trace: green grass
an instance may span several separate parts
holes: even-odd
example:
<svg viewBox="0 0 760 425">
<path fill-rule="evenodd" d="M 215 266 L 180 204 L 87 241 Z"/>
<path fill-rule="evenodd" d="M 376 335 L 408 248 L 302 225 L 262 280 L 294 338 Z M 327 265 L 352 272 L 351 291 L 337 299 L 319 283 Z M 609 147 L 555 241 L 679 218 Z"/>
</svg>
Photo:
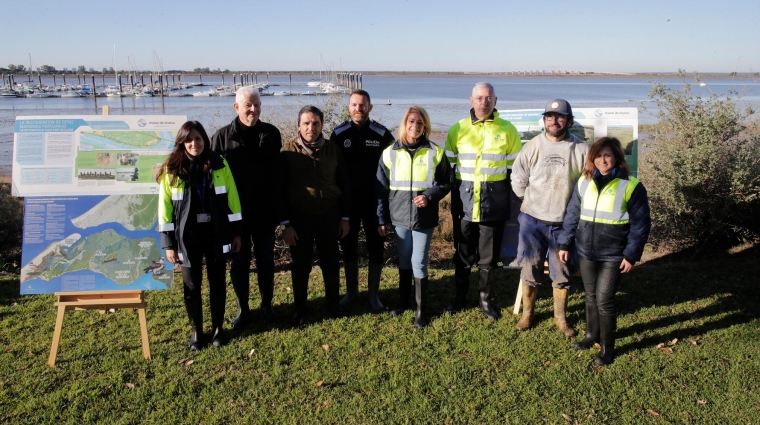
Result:
<svg viewBox="0 0 760 425">
<path fill-rule="evenodd" d="M 454 315 L 441 313 L 453 293 L 453 270 L 449 267 L 431 269 L 431 307 L 435 316 L 426 330 L 413 329 L 411 312 L 399 318 L 366 312 L 366 287 L 350 318 L 337 320 L 325 319 L 324 297 L 317 268 L 310 289 L 311 323 L 292 330 L 286 320 L 292 312 L 289 274 L 277 275 L 275 294 L 280 320 L 272 327 L 258 322 L 223 348 L 191 353 L 186 349 L 189 329 L 181 300 L 181 282 L 174 290 L 148 292 L 148 322 L 153 360 L 143 361 L 136 312 L 124 310 L 102 315 L 94 311 L 67 312 L 56 367 L 46 366 L 55 321 L 54 296 L 20 296 L 18 279 L 7 275 L 0 280 L 0 423 L 288 423 L 361 424 L 375 423 L 490 424 L 553 424 L 578 423 L 638 423 L 760 424 L 760 323 L 758 319 L 759 291 L 756 269 L 759 249 L 751 248 L 739 253 L 710 256 L 696 261 L 662 258 L 645 263 L 625 278 L 618 294 L 619 322 L 618 356 L 613 366 L 594 367 L 595 349 L 578 353 L 552 326 L 550 287 L 540 289 L 536 328 L 522 334 L 513 329 L 518 317 L 510 315 L 518 278 L 516 271 L 498 271 L 496 296 L 505 316 L 495 323 L 487 322 L 475 307 Z M 578 283 L 570 301 L 569 320 L 583 330 L 583 294 Z M 395 268 L 384 269 L 381 295 L 387 306 L 396 303 Z M 228 289 L 227 327 L 236 313 L 234 294 Z M 678 339 L 671 353 L 655 348 Z M 252 303 L 258 304 L 254 278 Z M 475 300 L 474 283 L 469 298 Z M 206 330 L 210 327 L 206 308 Z"/>
</svg>

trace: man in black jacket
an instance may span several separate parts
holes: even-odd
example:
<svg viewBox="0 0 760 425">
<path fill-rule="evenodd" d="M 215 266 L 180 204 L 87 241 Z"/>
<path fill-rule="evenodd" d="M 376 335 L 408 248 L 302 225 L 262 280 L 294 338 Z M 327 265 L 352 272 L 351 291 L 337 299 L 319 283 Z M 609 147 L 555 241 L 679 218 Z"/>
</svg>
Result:
<svg viewBox="0 0 760 425">
<path fill-rule="evenodd" d="M 384 126 L 369 118 L 372 107 L 369 94 L 363 90 L 354 90 L 349 99 L 349 112 L 351 118 L 335 128 L 329 139 L 341 150 L 351 183 L 352 205 L 352 213 L 349 234 L 339 242 L 342 248 L 346 282 L 346 294 L 340 303 L 344 308 L 354 301 L 358 293 L 358 239 L 360 224 L 364 227 L 369 258 L 368 279 L 368 292 L 370 305 L 373 311 L 382 311 L 383 306 L 378 297 L 378 290 L 383 262 L 384 239 L 378 232 L 377 204 L 374 193 L 375 174 L 382 152 L 394 142 L 394 137 Z"/>
<path fill-rule="evenodd" d="M 234 106 L 237 115 L 230 124 L 217 130 L 211 138 L 211 149 L 225 157 L 229 165 L 238 189 L 242 208 L 243 226 L 240 251 L 232 256 L 230 276 L 239 303 L 239 312 L 233 323 L 233 329 L 239 330 L 246 326 L 250 321 L 249 292 L 250 286 L 249 279 L 251 260 L 251 247 L 255 255 L 258 282 L 261 298 L 261 309 L 266 321 L 270 323 L 273 319 L 272 302 L 274 278 L 274 246 L 277 221 L 275 214 L 274 192 L 271 180 L 282 143 L 280 131 L 272 125 L 259 120 L 261 109 L 261 101 L 257 89 L 250 87 L 243 87 L 237 90 Z"/>
</svg>

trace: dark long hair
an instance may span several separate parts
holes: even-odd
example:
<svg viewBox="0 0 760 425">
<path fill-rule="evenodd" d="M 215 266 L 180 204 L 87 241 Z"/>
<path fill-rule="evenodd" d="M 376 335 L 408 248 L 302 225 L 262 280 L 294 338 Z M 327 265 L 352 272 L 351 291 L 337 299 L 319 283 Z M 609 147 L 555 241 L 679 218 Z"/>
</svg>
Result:
<svg viewBox="0 0 760 425">
<path fill-rule="evenodd" d="M 591 180 L 596 167 L 594 161 L 604 147 L 609 147 L 612 151 L 616 161 L 616 168 L 626 171 L 630 176 L 630 169 L 627 164 L 622 146 L 620 142 L 617 138 L 609 137 L 601 137 L 594 142 L 590 147 L 586 157 L 586 163 L 583 172 L 584 177 L 588 180 Z"/>
<path fill-rule="evenodd" d="M 165 173 L 171 175 L 170 185 L 174 186 L 178 178 L 184 181 L 189 181 L 191 164 L 199 161 L 203 168 L 204 173 L 208 172 L 210 166 L 209 153 L 211 148 L 210 144 L 210 140 L 202 124 L 197 121 L 187 121 L 182 125 L 177 134 L 173 150 L 162 165 L 159 173 L 157 177 L 157 182 L 160 182 Z M 190 132 L 194 129 L 199 133 L 204 142 L 204 148 L 198 159 L 192 159 L 186 150 L 184 144 L 190 137 Z"/>
</svg>

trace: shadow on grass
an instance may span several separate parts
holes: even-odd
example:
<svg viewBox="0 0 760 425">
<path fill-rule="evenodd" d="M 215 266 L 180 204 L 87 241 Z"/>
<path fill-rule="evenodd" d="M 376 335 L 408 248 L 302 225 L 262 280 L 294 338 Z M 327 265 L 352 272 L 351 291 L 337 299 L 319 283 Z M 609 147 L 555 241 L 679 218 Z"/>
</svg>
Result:
<svg viewBox="0 0 760 425">
<path fill-rule="evenodd" d="M 0 305 L 4 306 L 8 306 L 18 302 L 20 298 L 20 287 L 19 276 L 16 274 L 1 273 L 0 276 Z"/>
</svg>

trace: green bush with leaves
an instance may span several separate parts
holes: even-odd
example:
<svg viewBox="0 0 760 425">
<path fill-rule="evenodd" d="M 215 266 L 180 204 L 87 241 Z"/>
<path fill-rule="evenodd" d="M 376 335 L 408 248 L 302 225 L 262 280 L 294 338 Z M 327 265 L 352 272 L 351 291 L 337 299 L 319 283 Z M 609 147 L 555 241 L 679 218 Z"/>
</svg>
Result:
<svg viewBox="0 0 760 425">
<path fill-rule="evenodd" d="M 728 95 L 713 94 L 705 98 L 694 94 L 690 83 L 680 90 L 671 89 L 660 83 L 654 85 L 649 95 L 657 107 L 655 114 L 659 121 L 648 130 L 640 173 L 649 193 L 653 224 L 650 242 L 655 245 L 682 248 L 719 240 L 740 241 L 755 239 L 760 235 L 760 138 L 754 110 L 740 107 L 741 94 L 733 89 Z"/>
<path fill-rule="evenodd" d="M 23 201 L 19 198 L 14 198 L 11 194 L 10 184 L 0 184 L 0 261 L 0 266 L 5 267 L 5 259 L 16 255 L 20 250 L 22 237 L 23 215 Z"/>
</svg>

